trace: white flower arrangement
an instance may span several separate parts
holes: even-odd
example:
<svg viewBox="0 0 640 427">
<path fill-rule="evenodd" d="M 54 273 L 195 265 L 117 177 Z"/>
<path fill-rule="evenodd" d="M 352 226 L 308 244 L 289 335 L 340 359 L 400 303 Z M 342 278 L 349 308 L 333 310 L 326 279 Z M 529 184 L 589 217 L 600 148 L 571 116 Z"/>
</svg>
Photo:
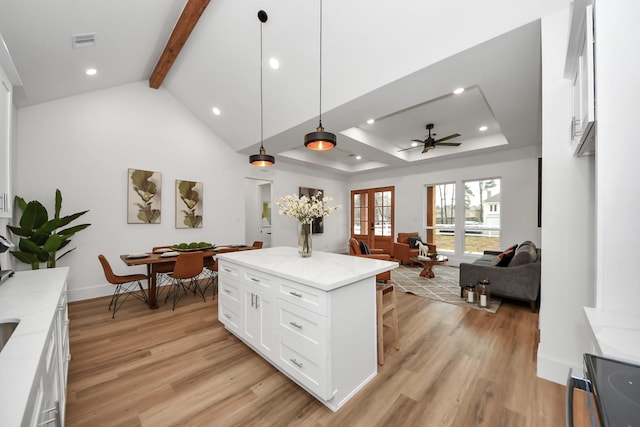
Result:
<svg viewBox="0 0 640 427">
<path fill-rule="evenodd" d="M 340 205 L 330 207 L 325 205 L 333 199 L 330 197 L 323 197 L 320 192 L 317 196 L 308 197 L 306 196 L 287 195 L 274 201 L 279 208 L 279 214 L 289 216 L 295 218 L 302 224 L 311 224 L 315 218 L 326 216 L 330 214 L 341 207 Z"/>
</svg>

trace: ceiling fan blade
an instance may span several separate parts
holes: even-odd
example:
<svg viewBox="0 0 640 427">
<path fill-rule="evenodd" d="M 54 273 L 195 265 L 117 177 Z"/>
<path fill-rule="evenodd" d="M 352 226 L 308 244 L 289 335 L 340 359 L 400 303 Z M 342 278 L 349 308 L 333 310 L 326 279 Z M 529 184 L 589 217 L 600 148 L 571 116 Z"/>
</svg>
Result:
<svg viewBox="0 0 640 427">
<path fill-rule="evenodd" d="M 422 152 L 422 153 L 426 153 L 427 152 L 432 148 L 434 147 L 432 146 L 428 146 L 426 144 Z"/>
<path fill-rule="evenodd" d="M 462 143 L 448 142 L 437 142 L 434 144 L 442 146 L 460 146 L 461 144 Z"/>
<path fill-rule="evenodd" d="M 455 138 L 461 136 L 460 134 L 456 133 L 439 139 L 435 141 L 436 143 L 444 141 Z"/>
<path fill-rule="evenodd" d="M 398 150 L 398 152 L 400 152 L 413 149 L 421 147 L 417 145 L 413 147 L 410 147 Z"/>
<path fill-rule="evenodd" d="M 426 140 L 413 139 L 410 141 L 421 143 L 423 144 L 425 141 Z"/>
</svg>

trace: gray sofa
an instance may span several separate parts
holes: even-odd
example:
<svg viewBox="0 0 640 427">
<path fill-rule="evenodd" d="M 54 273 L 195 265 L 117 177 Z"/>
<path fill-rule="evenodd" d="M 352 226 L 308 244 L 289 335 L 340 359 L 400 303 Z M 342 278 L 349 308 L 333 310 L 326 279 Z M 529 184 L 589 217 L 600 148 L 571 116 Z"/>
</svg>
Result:
<svg viewBox="0 0 640 427">
<path fill-rule="evenodd" d="M 461 297 L 463 288 L 470 283 L 474 283 L 487 278 L 490 282 L 490 291 L 492 295 L 513 299 L 528 301 L 533 312 L 537 311 L 540 291 L 541 263 L 541 250 L 528 240 L 518 246 L 510 260 L 506 266 L 491 265 L 496 263 L 500 252 L 486 251 L 483 256 L 472 263 L 460 263 L 459 284 L 461 288 Z"/>
</svg>

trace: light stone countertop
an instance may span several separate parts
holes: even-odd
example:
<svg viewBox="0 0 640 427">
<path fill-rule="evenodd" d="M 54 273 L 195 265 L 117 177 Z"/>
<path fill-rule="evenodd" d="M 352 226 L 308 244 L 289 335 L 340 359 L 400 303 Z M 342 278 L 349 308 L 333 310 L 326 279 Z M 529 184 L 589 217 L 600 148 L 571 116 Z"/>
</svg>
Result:
<svg viewBox="0 0 640 427">
<path fill-rule="evenodd" d="M 20 322 L 0 354 L 0 424 L 4 426 L 17 426 L 21 424 L 39 363 L 46 343 L 47 336 L 55 317 L 58 302 L 68 276 L 69 267 L 46 269 L 18 272 L 0 285 L 0 321 L 19 320 Z"/>
<path fill-rule="evenodd" d="M 293 281 L 325 291 L 329 291 L 398 267 L 398 262 L 386 261 L 354 256 L 318 251 L 313 251 L 311 257 L 305 258 L 300 257 L 296 248 L 288 247 L 275 247 L 263 249 L 225 253 L 217 255 L 218 258 L 246 267 Z"/>
<path fill-rule="evenodd" d="M 595 339 L 596 347 L 600 355 L 636 364 L 640 364 L 640 316 L 600 310 L 589 307 L 584 307 L 585 313 Z"/>
</svg>

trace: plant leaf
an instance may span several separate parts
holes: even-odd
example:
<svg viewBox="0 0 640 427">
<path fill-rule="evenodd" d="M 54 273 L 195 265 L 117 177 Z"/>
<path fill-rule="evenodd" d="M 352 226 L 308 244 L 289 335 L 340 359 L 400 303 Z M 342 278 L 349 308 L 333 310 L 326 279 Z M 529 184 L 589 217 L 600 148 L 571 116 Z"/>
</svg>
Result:
<svg viewBox="0 0 640 427">
<path fill-rule="evenodd" d="M 73 248 L 65 252 L 56 258 L 56 260 L 58 260 L 67 254 L 75 250 L 77 248 Z"/>
<path fill-rule="evenodd" d="M 92 224 L 80 224 L 82 225 L 77 225 L 60 231 L 59 230 L 57 234 L 67 237 L 68 237 L 86 228 Z"/>
<path fill-rule="evenodd" d="M 7 228 L 14 234 L 18 236 L 26 237 L 30 237 L 31 236 L 33 231 L 30 229 L 25 229 L 18 227 L 7 225 Z"/>
<path fill-rule="evenodd" d="M 47 240 L 44 245 L 43 248 L 47 253 L 51 253 L 57 251 L 65 240 L 63 237 L 57 234 L 52 234 Z"/>
<path fill-rule="evenodd" d="M 25 209 L 27 204 L 24 199 L 18 196 L 15 196 L 15 202 L 16 204 L 23 213 Z"/>
<path fill-rule="evenodd" d="M 54 218 L 59 218 L 61 207 L 62 202 L 62 198 L 61 193 L 59 189 L 56 189 L 55 200 L 55 214 Z"/>
<path fill-rule="evenodd" d="M 30 201 L 26 206 L 23 212 L 22 216 L 20 220 L 20 224 L 21 228 L 26 229 L 37 229 L 48 221 L 48 214 L 45 207 L 39 202 L 35 201 Z"/>
</svg>

